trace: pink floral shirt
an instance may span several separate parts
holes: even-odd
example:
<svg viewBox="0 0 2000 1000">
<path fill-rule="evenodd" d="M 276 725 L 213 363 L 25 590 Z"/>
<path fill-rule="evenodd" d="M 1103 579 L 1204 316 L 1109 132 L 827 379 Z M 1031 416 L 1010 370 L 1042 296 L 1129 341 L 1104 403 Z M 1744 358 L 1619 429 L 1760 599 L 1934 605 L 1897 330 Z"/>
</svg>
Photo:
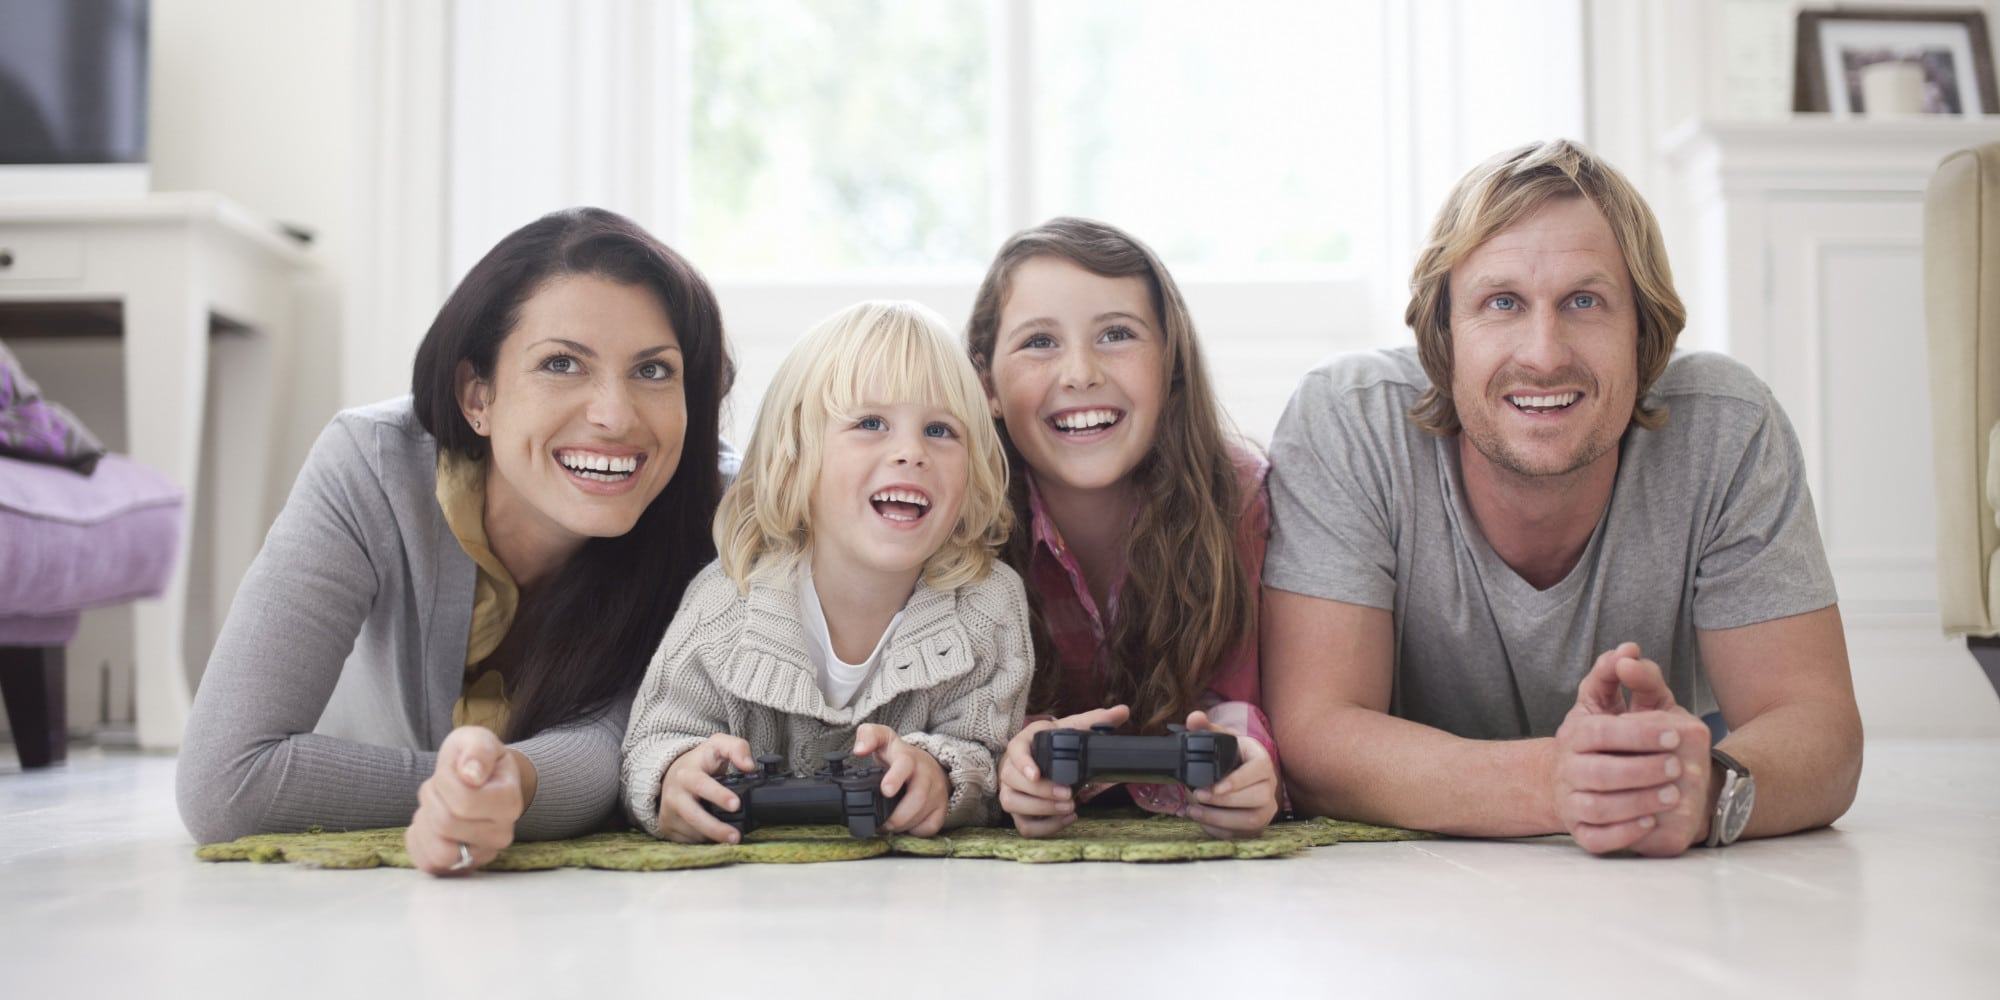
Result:
<svg viewBox="0 0 2000 1000">
<path fill-rule="evenodd" d="M 1045 508 L 1030 471 L 1027 475 L 1033 545 L 1026 580 L 1049 633 L 1059 673 L 1054 711 L 1060 716 L 1102 707 L 1105 684 L 1100 651 L 1106 638 L 1108 619 L 1116 610 L 1123 577 L 1111 588 L 1108 613 L 1099 610 L 1080 567 Z M 1214 723 L 1244 734 L 1262 743 L 1277 768 L 1278 750 L 1265 713 L 1260 709 L 1259 644 L 1254 629 L 1227 655 L 1209 684 L 1200 704 Z M 1237 554 L 1253 590 L 1259 586 L 1270 525 L 1265 479 L 1269 469 L 1268 460 L 1250 449 L 1231 449 L 1245 495 L 1245 506 L 1237 532 Z M 1125 785 L 1135 802 L 1151 812 L 1184 815 L 1187 806 L 1186 789 L 1176 784 L 1146 785 Z"/>
</svg>

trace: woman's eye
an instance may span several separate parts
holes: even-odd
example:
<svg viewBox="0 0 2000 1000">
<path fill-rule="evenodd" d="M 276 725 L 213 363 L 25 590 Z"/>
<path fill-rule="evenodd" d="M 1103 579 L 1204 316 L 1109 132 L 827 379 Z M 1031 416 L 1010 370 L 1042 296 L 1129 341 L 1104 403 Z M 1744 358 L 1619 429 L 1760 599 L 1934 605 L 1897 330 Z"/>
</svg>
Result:
<svg viewBox="0 0 2000 1000">
<path fill-rule="evenodd" d="M 1499 295 L 1490 300 L 1490 305 L 1494 308 L 1506 311 L 1512 311 L 1518 308 L 1518 300 L 1510 295 Z"/>
<path fill-rule="evenodd" d="M 949 424 L 941 422 L 931 422 L 925 426 L 926 436 L 936 438 L 952 438 L 957 436 L 956 430 Z"/>
<path fill-rule="evenodd" d="M 541 368 L 546 371 L 557 374 L 571 374 L 577 372 L 580 368 L 580 364 L 576 358 L 566 355 L 555 355 L 544 361 Z"/>
<path fill-rule="evenodd" d="M 1056 346 L 1055 340 L 1048 335 L 1039 333 L 1033 335 L 1023 342 L 1022 347 L 1028 349 L 1048 349 Z"/>
<path fill-rule="evenodd" d="M 879 416 L 866 416 L 859 419 L 856 423 L 856 427 L 861 430 L 876 431 L 885 430 L 887 426 L 885 421 Z"/>
<path fill-rule="evenodd" d="M 1582 308 L 1587 309 L 1596 307 L 1599 303 L 1598 297 L 1591 293 L 1580 293 L 1572 298 L 1572 304 L 1578 308 Z"/>
<path fill-rule="evenodd" d="M 666 381 L 674 377 L 675 371 L 672 366 L 663 362 L 655 361 L 641 364 L 636 371 L 640 378 L 653 381 Z"/>
<path fill-rule="evenodd" d="M 1135 339 L 1136 335 L 1130 328 L 1122 326 L 1115 326 L 1106 329 L 1101 335 L 1101 340 L 1114 342 Z"/>
</svg>

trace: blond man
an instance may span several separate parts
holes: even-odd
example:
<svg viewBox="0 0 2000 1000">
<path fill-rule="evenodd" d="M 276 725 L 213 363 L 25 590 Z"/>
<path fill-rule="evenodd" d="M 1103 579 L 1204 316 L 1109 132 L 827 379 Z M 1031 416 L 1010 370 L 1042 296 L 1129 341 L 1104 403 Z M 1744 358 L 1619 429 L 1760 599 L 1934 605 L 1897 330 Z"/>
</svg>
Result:
<svg viewBox="0 0 2000 1000">
<path fill-rule="evenodd" d="M 1858 781 L 1863 743 L 1836 601 L 1794 432 L 1766 386 L 1740 364 L 1720 355 L 1673 353 L 1684 319 L 1651 209 L 1619 173 L 1576 143 L 1556 140 L 1504 152 L 1465 175 L 1444 204 L 1415 268 L 1407 316 L 1418 346 L 1339 358 L 1307 374 L 1271 444 L 1273 533 L 1264 573 L 1263 650 L 1266 694 L 1295 804 L 1309 811 L 1470 836 L 1510 837 L 1568 832 L 1586 851 L 1657 856 L 1826 825 L 1846 811 Z M 1715 745 L 1701 716 L 1719 710 L 1728 735 Z"/>
</svg>

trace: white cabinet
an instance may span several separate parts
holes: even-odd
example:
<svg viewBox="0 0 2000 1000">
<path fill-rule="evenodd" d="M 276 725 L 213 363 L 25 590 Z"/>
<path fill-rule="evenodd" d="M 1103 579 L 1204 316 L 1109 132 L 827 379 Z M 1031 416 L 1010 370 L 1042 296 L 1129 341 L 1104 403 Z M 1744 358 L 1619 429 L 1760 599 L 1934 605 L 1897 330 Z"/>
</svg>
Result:
<svg viewBox="0 0 2000 1000">
<path fill-rule="evenodd" d="M 1695 122 L 1669 137 L 1667 152 L 1685 184 L 1693 236 L 1674 268 L 1691 313 L 1682 346 L 1725 351 L 1750 365 L 1772 388 L 1799 435 L 1828 556 L 1837 581 L 1863 717 L 1871 735 L 2000 734 L 2000 706 L 1961 643 L 1943 640 L 1937 617 L 1928 365 L 1923 306 L 1922 198 L 1937 163 L 1953 150 L 2000 139 L 2000 120 L 1839 121 L 1802 116 L 1781 122 Z"/>
</svg>

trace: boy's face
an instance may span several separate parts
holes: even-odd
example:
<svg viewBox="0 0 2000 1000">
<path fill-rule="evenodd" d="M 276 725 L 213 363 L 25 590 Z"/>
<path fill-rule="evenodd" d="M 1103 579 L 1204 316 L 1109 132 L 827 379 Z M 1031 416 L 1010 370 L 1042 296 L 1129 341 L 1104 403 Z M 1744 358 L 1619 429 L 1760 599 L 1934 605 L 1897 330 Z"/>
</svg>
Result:
<svg viewBox="0 0 2000 1000">
<path fill-rule="evenodd" d="M 830 418 L 824 430 L 821 467 L 812 499 L 810 519 L 815 576 L 836 568 L 844 572 L 914 576 L 947 541 L 957 525 L 968 481 L 969 461 L 965 426 L 947 409 L 920 404 L 866 403 L 852 419 Z"/>
</svg>

